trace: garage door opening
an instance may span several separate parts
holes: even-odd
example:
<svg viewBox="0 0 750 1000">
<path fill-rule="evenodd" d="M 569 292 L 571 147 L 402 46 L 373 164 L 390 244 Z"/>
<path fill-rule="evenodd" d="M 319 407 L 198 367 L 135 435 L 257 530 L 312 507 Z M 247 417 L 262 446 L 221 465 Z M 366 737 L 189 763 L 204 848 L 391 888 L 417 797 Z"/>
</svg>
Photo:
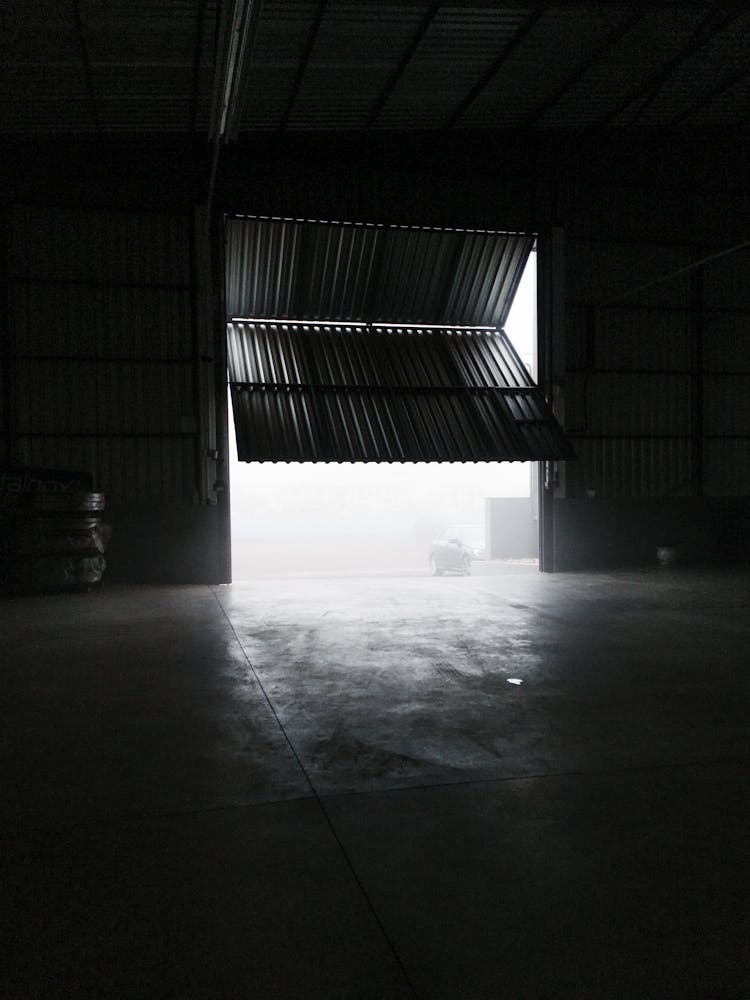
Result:
<svg viewBox="0 0 750 1000">
<path fill-rule="evenodd" d="M 230 401 L 230 472 L 232 519 L 232 575 L 235 582 L 273 576 L 376 575 L 426 576 L 432 571 L 449 577 L 470 570 L 472 575 L 535 570 L 538 558 L 537 462 L 250 462 L 238 460 L 232 405 Z M 532 380 L 536 374 L 536 252 L 530 252 L 503 327 Z"/>
</svg>

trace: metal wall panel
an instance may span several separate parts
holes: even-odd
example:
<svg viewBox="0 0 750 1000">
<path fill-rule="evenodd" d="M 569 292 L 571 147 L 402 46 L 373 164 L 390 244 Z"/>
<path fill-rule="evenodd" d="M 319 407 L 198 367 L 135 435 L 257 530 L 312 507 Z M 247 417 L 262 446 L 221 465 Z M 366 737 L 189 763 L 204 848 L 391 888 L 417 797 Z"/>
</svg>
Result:
<svg viewBox="0 0 750 1000">
<path fill-rule="evenodd" d="M 9 278 L 15 428 L 14 461 L 79 469 L 93 473 L 96 487 L 107 494 L 110 505 L 191 502 L 196 480 L 195 362 L 190 279 L 190 229 L 185 215 L 56 209 L 20 206 L 11 211 Z"/>
<path fill-rule="evenodd" d="M 692 256 L 690 248 L 685 246 L 653 243 L 619 243 L 605 238 L 601 240 L 567 240 L 566 247 L 570 266 L 566 268 L 566 297 L 573 302 L 585 302 L 599 308 L 620 304 L 626 308 L 649 306 L 685 308 L 690 304 L 690 274 L 676 273 L 691 263 Z M 618 211 L 617 205 L 611 206 L 602 199 L 601 205 L 608 219 L 602 221 L 602 230 L 613 224 L 612 213 Z M 627 198 L 619 196 L 619 212 L 629 213 L 630 193 Z"/>
<path fill-rule="evenodd" d="M 192 494 L 194 478 L 194 443 L 188 438 L 173 439 L 138 437 L 99 438 L 87 437 L 30 437 L 21 435 L 18 439 L 15 460 L 20 464 L 50 468 L 61 467 L 92 472 L 95 482 L 106 485 L 107 503 L 111 506 L 153 506 L 185 503 Z"/>
<path fill-rule="evenodd" d="M 728 437 L 744 436 L 750 440 L 750 394 L 748 390 L 750 376 L 719 376 L 705 375 L 704 380 L 704 430 L 707 435 L 720 435 Z"/>
<path fill-rule="evenodd" d="M 745 248 L 708 261 L 702 268 L 702 289 L 705 305 L 708 309 L 717 308 L 723 309 L 734 308 L 750 311 L 750 282 L 748 278 L 750 271 L 750 248 Z"/>
<path fill-rule="evenodd" d="M 306 222 L 293 220 L 237 218 L 227 220 L 227 320 L 239 318 L 378 322 L 435 324 L 443 326 L 494 326 L 503 324 L 535 238 L 524 234 Z"/>
<path fill-rule="evenodd" d="M 568 240 L 566 270 L 568 294 L 566 364 L 571 375 L 566 385 L 566 425 L 573 435 L 581 461 L 567 465 L 566 486 L 568 496 L 585 496 L 590 490 L 600 497 L 660 497 L 692 494 L 699 469 L 701 394 L 696 372 L 699 328 L 694 305 L 696 292 L 692 273 L 677 274 L 697 256 L 690 246 L 664 243 L 619 243 L 608 240 L 603 231 L 600 239 Z M 617 212 L 627 215 L 630 192 L 620 197 Z M 633 196 L 643 210 L 641 192 Z"/>
<path fill-rule="evenodd" d="M 192 411 L 192 371 L 185 365 L 148 365 L 126 362 L 97 362 L 35 359 L 18 363 L 16 367 L 16 407 L 22 414 L 25 402 L 27 407 L 26 429 L 29 433 L 110 435 L 131 434 L 181 434 L 181 420 Z"/>
<path fill-rule="evenodd" d="M 590 376 L 588 391 L 588 408 L 590 423 L 598 434 L 640 436 L 663 435 L 691 435 L 691 379 L 689 375 L 677 374 L 638 375 L 626 374 L 606 374 Z"/>
<path fill-rule="evenodd" d="M 12 322 L 15 333 L 15 353 L 41 357 L 62 356 L 83 358 L 186 361 L 191 357 L 191 342 L 189 334 L 191 302 L 189 291 L 181 288 L 116 285 L 76 285 L 12 279 Z"/>
<path fill-rule="evenodd" d="M 644 439 L 640 438 L 598 440 L 573 438 L 579 461 L 567 464 L 567 486 L 571 496 L 606 498 L 621 497 L 643 498 L 687 496 L 691 494 L 693 482 L 693 463 L 691 442 L 687 440 Z"/>
<path fill-rule="evenodd" d="M 708 439 L 704 445 L 705 478 L 708 486 L 706 493 L 713 496 L 746 497 L 750 496 L 750 438 L 740 439 L 736 438 L 716 439 Z"/>
<path fill-rule="evenodd" d="M 750 312 L 710 312 L 706 314 L 703 323 L 703 351 L 705 370 L 714 372 L 723 371 L 750 374 Z"/>
<path fill-rule="evenodd" d="M 89 210 L 16 206 L 11 213 L 12 241 L 9 261 L 10 277 L 41 281 L 52 284 L 70 282 L 115 285 L 189 287 L 190 276 L 188 219 L 185 215 L 93 209 Z"/>
<path fill-rule="evenodd" d="M 580 452 L 581 462 L 568 466 L 566 486 L 568 496 L 584 495 L 589 488 L 604 496 L 669 496 L 679 492 L 709 496 L 740 495 L 748 475 L 733 463 L 744 460 L 750 438 L 750 411 L 746 389 L 750 375 L 750 296 L 746 282 L 750 253 L 742 250 L 700 263 L 710 255 L 705 247 L 663 243 L 683 225 L 678 218 L 671 227 L 665 227 L 659 242 L 617 243 L 607 239 L 603 221 L 600 239 L 569 239 L 567 268 L 566 423 Z M 626 215 L 635 203 L 639 211 L 656 201 L 655 193 L 621 192 L 615 214 Z M 596 206 L 585 222 L 589 226 L 597 215 Z"/>
<path fill-rule="evenodd" d="M 694 320 L 687 308 L 670 308 L 646 307 L 642 309 L 630 309 L 610 306 L 597 312 L 595 318 L 594 362 L 597 369 L 689 371 L 693 362 L 692 328 Z"/>
</svg>

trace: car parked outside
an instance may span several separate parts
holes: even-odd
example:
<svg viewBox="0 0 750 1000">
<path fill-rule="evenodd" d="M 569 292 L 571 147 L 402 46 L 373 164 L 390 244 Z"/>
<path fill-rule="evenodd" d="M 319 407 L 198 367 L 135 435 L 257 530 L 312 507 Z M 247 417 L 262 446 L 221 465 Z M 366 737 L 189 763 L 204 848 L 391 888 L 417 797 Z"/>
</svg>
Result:
<svg viewBox="0 0 750 1000">
<path fill-rule="evenodd" d="M 470 576 L 472 560 L 485 558 L 484 529 L 482 525 L 470 524 L 454 524 L 448 526 L 438 539 L 433 540 L 430 547 L 429 562 L 430 575 L 441 577 L 446 571 Z"/>
</svg>

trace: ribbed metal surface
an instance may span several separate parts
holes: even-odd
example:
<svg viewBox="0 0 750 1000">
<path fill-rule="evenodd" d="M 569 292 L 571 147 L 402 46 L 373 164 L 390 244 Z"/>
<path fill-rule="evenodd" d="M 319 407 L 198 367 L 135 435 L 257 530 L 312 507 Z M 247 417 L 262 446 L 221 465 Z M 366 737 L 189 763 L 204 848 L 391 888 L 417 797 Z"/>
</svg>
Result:
<svg viewBox="0 0 750 1000">
<path fill-rule="evenodd" d="M 744 373 L 750 378 L 750 337 L 748 335 L 748 314 L 744 312 L 715 313 L 705 315 L 703 326 L 703 342 L 704 366 L 707 371 L 726 371 Z"/>
<path fill-rule="evenodd" d="M 227 318 L 315 320 L 362 322 L 418 323 L 448 326 L 494 326 L 503 324 L 534 241 L 533 235 L 310 222 L 275 219 L 228 219 L 227 224 Z"/>
<path fill-rule="evenodd" d="M 173 0 L 168 4 L 155 0 L 139 0 L 133 3 L 116 0 L 105 3 L 60 4 L 51 0 L 37 0 L 32 4 L 6 5 L 8 47 L 4 49 L 4 90 L 11 99 L 0 104 L 0 121 L 4 130 L 31 133 L 83 132 L 190 131 L 193 127 L 196 68 L 198 80 L 197 128 L 206 129 L 212 76 L 216 3 L 205 4 L 197 64 L 195 51 L 201 5 L 197 0 Z M 75 12 L 80 12 L 80 32 Z M 83 55 L 85 48 L 89 79 Z"/>
<path fill-rule="evenodd" d="M 31 433 L 102 435 L 139 434 L 180 434 L 182 417 L 192 412 L 192 370 L 186 365 L 153 365 L 123 362 L 95 362 L 36 359 L 15 363 L 15 389 L 19 413 L 24 415 L 24 426 Z M 22 400 L 28 405 L 25 414 Z"/>
<path fill-rule="evenodd" d="M 691 418 L 691 377 L 684 374 L 631 375 L 626 373 L 590 376 L 588 390 L 588 410 L 590 426 L 599 434 L 620 435 L 689 435 L 692 429 Z"/>
<path fill-rule="evenodd" d="M 595 364 L 599 369 L 685 371 L 690 369 L 692 362 L 694 317 L 687 308 L 670 310 L 656 308 L 632 309 L 613 307 L 599 310 L 596 314 Z"/>
<path fill-rule="evenodd" d="M 735 79 L 740 72 L 747 76 L 748 48 L 748 35 L 750 31 L 750 13 L 746 13 L 730 23 L 727 27 L 713 35 L 699 50 L 678 65 L 656 92 L 637 111 L 639 124 L 648 127 L 657 126 L 661 123 L 690 114 L 695 103 L 695 81 L 701 79 L 719 84 L 724 80 Z M 718 113 L 718 107 L 714 107 L 714 114 Z"/>
<path fill-rule="evenodd" d="M 682 128 L 744 124 L 750 83 L 742 70 L 748 59 L 748 17 L 712 34 L 709 22 L 704 44 L 697 44 L 693 33 L 712 11 L 711 4 L 552 4 L 536 19 L 537 4 L 431 4 L 429 0 L 380 3 L 370 0 L 264 0 L 242 89 L 249 96 L 242 110 L 241 130 L 260 133 L 275 130 L 437 129 L 450 125 L 487 129 L 520 125 L 529 117 L 535 127 L 579 128 L 604 122 L 615 127 L 677 125 Z M 0 70 L 0 132 L 33 136 L 60 133 L 150 133 L 207 131 L 216 73 L 217 0 L 154 0 L 66 3 L 37 0 L 5 5 Z M 642 10 L 643 17 L 619 38 L 616 27 Z M 655 74 L 659 86 L 648 88 Z"/>
<path fill-rule="evenodd" d="M 685 308 L 690 304 L 691 274 L 683 271 L 693 260 L 689 247 L 646 242 L 614 243 L 605 240 L 615 212 L 632 213 L 632 196 L 622 198 L 623 205 L 617 207 L 603 197 L 598 206 L 602 214 L 596 224 L 606 236 L 604 240 L 571 240 L 566 243 L 566 299 L 572 303 L 585 302 L 600 309 L 620 304 L 627 310 L 644 306 Z M 656 320 L 653 316 L 651 321 L 644 322 L 644 328 Z"/>
<path fill-rule="evenodd" d="M 460 104 L 491 68 L 494 62 L 526 20 L 534 8 L 464 8 L 447 6 L 439 10 L 380 115 L 376 124 L 384 128 L 438 128 L 446 125 Z"/>
<path fill-rule="evenodd" d="M 318 1 L 298 3 L 285 0 L 272 0 L 263 5 L 256 37 L 255 56 L 249 69 L 249 91 L 255 96 L 245 107 L 244 128 L 276 128 L 282 121 L 288 128 L 360 128 L 365 125 L 387 82 L 397 68 L 404 45 L 419 25 L 424 14 L 419 5 L 403 6 L 369 2 L 328 4 L 315 31 Z"/>
<path fill-rule="evenodd" d="M 690 37 L 706 13 L 706 9 L 654 6 L 612 50 L 606 57 L 595 62 L 574 86 L 561 96 L 539 121 L 538 125 L 567 128 L 593 126 L 614 112 L 620 103 L 677 54 Z M 696 91 L 701 92 L 707 85 L 699 77 L 695 81 Z M 619 116 L 618 124 L 626 125 L 629 108 Z"/>
<path fill-rule="evenodd" d="M 17 440 L 17 464 L 49 468 L 66 467 L 75 470 L 90 470 L 104 489 L 108 506 L 148 506 L 162 504 L 184 504 L 192 495 L 194 476 L 194 444 L 188 438 L 154 438 L 128 437 L 105 439 L 49 436 L 31 437 L 21 435 Z"/>
<path fill-rule="evenodd" d="M 750 310 L 750 282 L 747 277 L 750 272 L 750 249 L 746 248 L 708 262 L 701 270 L 702 295 L 706 307 L 733 308 Z"/>
<path fill-rule="evenodd" d="M 170 288 L 129 287 L 125 285 L 84 285 L 47 283 L 43 280 L 14 279 L 12 283 L 12 318 L 15 335 L 15 353 L 25 356 L 94 359 L 138 359 L 151 362 L 188 361 L 192 344 L 186 332 L 190 323 L 190 295 L 188 289 Z"/>
<path fill-rule="evenodd" d="M 10 263 L 11 276 L 54 282 L 78 282 L 152 287 L 162 285 L 187 287 L 189 282 L 188 223 L 184 215 L 120 211 L 40 208 L 33 206 L 18 206 L 13 208 L 11 220 L 13 235 Z"/>
<path fill-rule="evenodd" d="M 706 375 L 703 380 L 704 388 L 704 430 L 707 435 L 743 436 L 750 441 L 750 394 L 748 390 L 750 376 L 746 374 L 741 376 Z"/>
<path fill-rule="evenodd" d="M 704 445 L 704 489 L 706 495 L 718 497 L 729 496 L 746 497 L 750 495 L 750 439 L 708 439 Z"/>
<path fill-rule="evenodd" d="M 243 461 L 519 461 L 570 456 L 570 450 L 545 401 L 504 334 L 417 329 L 232 323 L 228 325 L 229 367 L 239 458 Z"/>
<path fill-rule="evenodd" d="M 80 469 L 93 475 L 96 488 L 105 492 L 111 505 L 191 501 L 195 479 L 195 396 L 189 279 L 189 232 L 186 217 L 177 215 L 31 208 L 22 206 L 10 211 L 9 268 L 9 309 L 14 337 L 10 360 L 14 397 L 14 460 L 34 465 Z"/>
<path fill-rule="evenodd" d="M 585 9 L 571 9 L 557 8 L 546 11 L 538 22 L 461 117 L 461 126 L 472 128 L 516 127 L 535 117 L 564 85 L 575 69 L 601 47 L 608 37 L 627 17 L 628 12 L 618 8 L 590 7 Z"/>
<path fill-rule="evenodd" d="M 622 497 L 645 498 L 652 497 L 691 496 L 693 482 L 692 445 L 689 440 L 672 440 L 635 438 L 596 440 L 575 438 L 574 442 L 579 461 L 567 465 L 567 488 L 571 496 L 585 496 L 593 491 L 594 495 L 601 498 Z"/>
</svg>

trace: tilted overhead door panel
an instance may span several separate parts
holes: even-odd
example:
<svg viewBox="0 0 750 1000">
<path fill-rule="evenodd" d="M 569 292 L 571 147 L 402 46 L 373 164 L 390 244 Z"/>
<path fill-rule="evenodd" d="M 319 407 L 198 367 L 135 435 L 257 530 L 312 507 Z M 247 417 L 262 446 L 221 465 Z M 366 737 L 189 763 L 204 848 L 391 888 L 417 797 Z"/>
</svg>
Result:
<svg viewBox="0 0 750 1000">
<path fill-rule="evenodd" d="M 227 220 L 227 319 L 304 320 L 456 326 L 503 326 L 534 241 L 533 235 L 490 231 L 449 230 L 266 218 L 231 218 Z"/>
<path fill-rule="evenodd" d="M 372 462 L 519 461 L 573 457 L 570 449 L 540 389 L 534 385 L 504 332 L 374 326 L 234 322 L 228 324 L 228 360 L 239 457 L 243 461 L 359 461 Z"/>
</svg>

